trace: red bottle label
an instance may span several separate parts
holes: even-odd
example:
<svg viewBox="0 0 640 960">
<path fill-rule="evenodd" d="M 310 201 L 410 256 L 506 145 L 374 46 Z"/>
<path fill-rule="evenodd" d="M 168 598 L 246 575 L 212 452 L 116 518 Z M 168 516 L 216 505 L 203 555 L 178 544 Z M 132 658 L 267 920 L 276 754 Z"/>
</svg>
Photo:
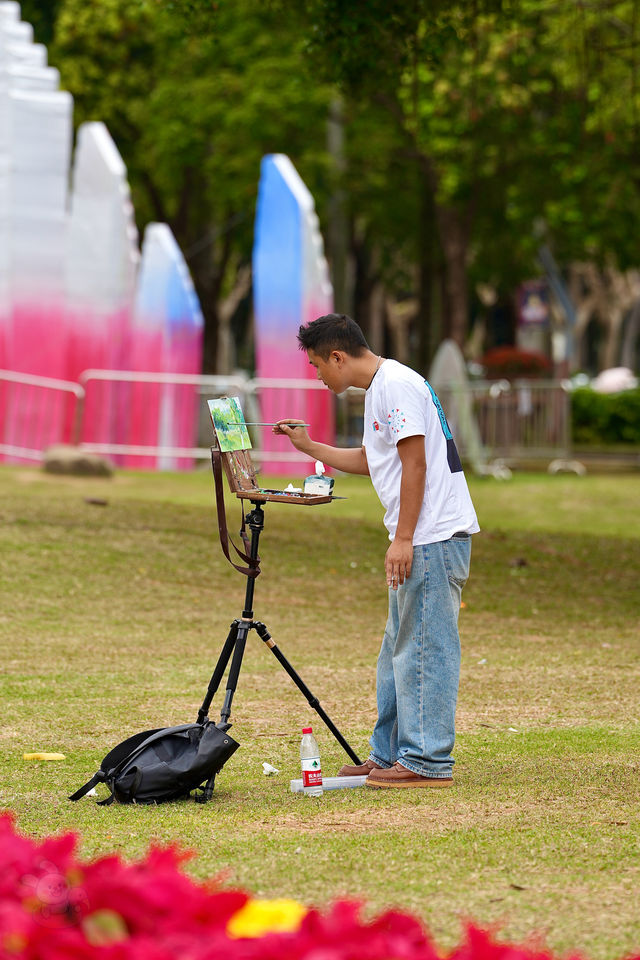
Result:
<svg viewBox="0 0 640 960">
<path fill-rule="evenodd" d="M 303 787 L 322 786 L 322 773 L 320 768 L 316 769 L 308 770 L 303 770 Z"/>
</svg>

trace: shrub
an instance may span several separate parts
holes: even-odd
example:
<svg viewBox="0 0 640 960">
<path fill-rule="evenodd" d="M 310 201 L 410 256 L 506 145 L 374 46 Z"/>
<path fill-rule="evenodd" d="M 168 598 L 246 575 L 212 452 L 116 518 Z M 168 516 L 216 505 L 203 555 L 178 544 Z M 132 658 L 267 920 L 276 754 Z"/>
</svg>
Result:
<svg viewBox="0 0 640 960">
<path fill-rule="evenodd" d="M 572 442 L 577 445 L 610 445 L 615 444 L 640 445 L 640 387 L 615 394 L 601 394 L 587 387 L 582 387 L 574 390 L 572 394 Z"/>
</svg>

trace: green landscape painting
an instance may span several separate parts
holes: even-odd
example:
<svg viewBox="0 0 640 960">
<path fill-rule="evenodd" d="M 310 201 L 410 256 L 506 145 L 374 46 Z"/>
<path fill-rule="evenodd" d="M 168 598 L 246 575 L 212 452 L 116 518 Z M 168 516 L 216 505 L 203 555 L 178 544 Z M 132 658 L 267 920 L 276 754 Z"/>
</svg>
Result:
<svg viewBox="0 0 640 960">
<path fill-rule="evenodd" d="M 221 452 L 228 452 L 247 449 L 251 449 L 251 441 L 247 430 L 243 413 L 240 406 L 239 397 L 208 400 L 209 410 Z"/>
</svg>

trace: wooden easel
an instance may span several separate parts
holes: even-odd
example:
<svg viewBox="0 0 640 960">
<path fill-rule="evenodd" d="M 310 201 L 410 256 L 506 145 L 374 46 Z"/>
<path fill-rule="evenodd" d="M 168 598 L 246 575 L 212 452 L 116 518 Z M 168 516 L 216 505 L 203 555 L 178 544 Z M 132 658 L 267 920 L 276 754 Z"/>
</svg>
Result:
<svg viewBox="0 0 640 960">
<path fill-rule="evenodd" d="M 346 752 L 355 765 L 360 765 L 361 761 L 312 693 L 277 646 L 264 623 L 254 620 L 253 607 L 255 581 L 260 572 L 259 539 L 264 526 L 263 503 L 268 502 L 293 503 L 305 505 L 327 503 L 334 499 L 329 495 L 290 493 L 259 488 L 249 451 L 244 449 L 221 453 L 214 425 L 217 446 L 212 447 L 212 463 L 215 482 L 219 529 L 223 551 L 233 566 L 247 577 L 244 609 L 241 617 L 233 621 L 209 684 L 207 692 L 197 718 L 197 723 L 204 723 L 208 718 L 208 710 L 231 659 L 225 696 L 217 728 L 229 730 L 231 706 L 238 680 L 248 635 L 253 628 L 279 662 Z M 243 518 L 241 534 L 245 548 L 244 553 L 233 545 L 240 558 L 247 563 L 246 567 L 239 566 L 230 559 L 228 548 L 228 541 L 220 465 L 224 468 L 231 491 L 241 500 L 250 500 L 254 507 Z M 251 541 L 245 534 L 245 525 L 251 532 Z"/>
</svg>

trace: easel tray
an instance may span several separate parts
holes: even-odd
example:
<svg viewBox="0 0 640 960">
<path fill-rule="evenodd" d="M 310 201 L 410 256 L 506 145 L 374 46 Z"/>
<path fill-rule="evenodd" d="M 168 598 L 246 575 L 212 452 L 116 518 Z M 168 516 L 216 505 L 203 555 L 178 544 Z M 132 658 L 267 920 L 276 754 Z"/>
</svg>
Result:
<svg viewBox="0 0 640 960">
<path fill-rule="evenodd" d="M 247 499 L 253 502 L 271 502 L 294 503 L 302 505 L 314 505 L 327 503 L 332 501 L 333 497 L 329 495 L 313 494 L 301 492 L 290 492 L 265 489 L 256 489 L 254 490 L 238 490 L 234 491 L 237 497 L 241 499 Z"/>
</svg>

